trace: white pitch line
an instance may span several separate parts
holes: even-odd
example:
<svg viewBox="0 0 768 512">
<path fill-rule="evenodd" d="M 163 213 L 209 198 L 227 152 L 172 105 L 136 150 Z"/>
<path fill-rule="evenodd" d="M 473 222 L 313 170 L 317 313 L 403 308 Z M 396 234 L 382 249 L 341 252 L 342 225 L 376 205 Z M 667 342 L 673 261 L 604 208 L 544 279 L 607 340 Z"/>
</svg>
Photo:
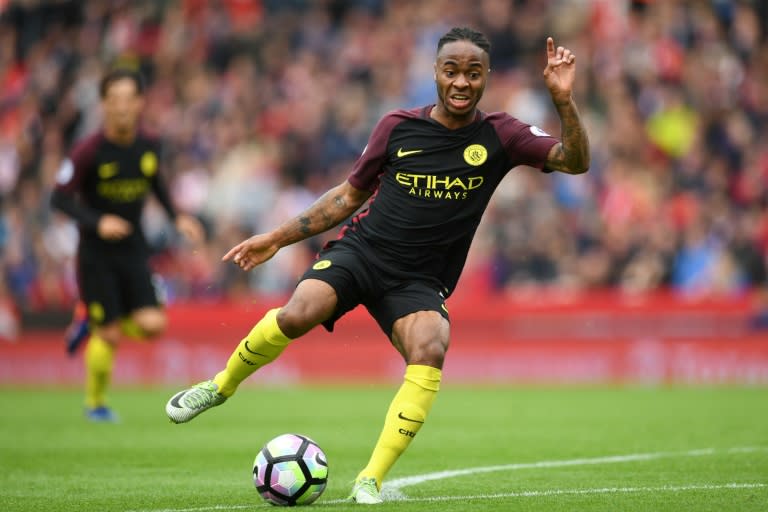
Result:
<svg viewBox="0 0 768 512">
<path fill-rule="evenodd" d="M 418 502 L 527 497 L 541 497 L 563 495 L 611 494 L 653 492 L 676 492 L 702 490 L 746 489 L 767 488 L 768 484 L 756 483 L 698 484 L 675 486 L 645 487 L 626 487 L 567 489 L 558 489 L 458 496 L 440 496 L 416 498 L 409 498 L 400 491 L 403 487 L 416 485 L 424 482 L 460 476 L 502 471 L 510 471 L 526 469 L 566 467 L 581 465 L 591 465 L 653 460 L 662 458 L 707 456 L 719 453 L 748 453 L 768 451 L 768 447 L 737 447 L 719 451 L 712 448 L 692 450 L 681 452 L 657 452 L 561 460 L 557 460 L 478 467 L 436 472 L 395 479 L 385 483 L 382 493 L 387 501 L 399 501 Z M 246 505 L 216 505 L 186 508 L 151 509 L 131 510 L 126 512 L 200 512 L 273 507 L 265 503 L 257 503 Z M 315 505 L 333 505 L 346 503 L 346 500 L 317 501 Z"/>
<path fill-rule="evenodd" d="M 450 496 L 436 496 L 412 498 L 407 497 L 385 500 L 385 502 L 435 502 L 481 500 L 509 498 L 528 498 L 573 495 L 631 494 L 636 493 L 671 492 L 727 490 L 762 489 L 768 487 L 768 484 L 758 483 L 744 483 L 732 482 L 723 484 L 697 484 L 674 486 L 642 487 L 619 487 L 597 488 L 562 489 L 537 490 L 502 493 Z M 146 509 L 140 512 L 201 512 L 223 510 L 266 508 L 275 508 L 267 503 L 257 503 L 249 505 L 219 505 L 189 508 L 161 509 Z M 315 506 L 323 506 L 345 504 L 349 501 L 342 499 L 315 502 Z"/>
<path fill-rule="evenodd" d="M 640 461 L 656 460 L 661 458 L 706 456 L 715 454 L 716 450 L 711 448 L 678 452 L 657 452 L 560 460 L 541 461 L 528 463 L 520 463 L 442 471 L 400 478 L 385 482 L 384 488 L 396 493 L 405 487 L 416 485 L 429 481 L 438 480 L 462 476 L 503 471 L 513 471 L 527 469 L 567 467 L 573 466 L 620 463 Z M 740 447 L 723 450 L 723 453 L 746 453 L 758 451 L 768 451 L 767 447 Z"/>
<path fill-rule="evenodd" d="M 384 502 L 435 502 L 509 498 L 546 497 L 550 496 L 577 495 L 624 494 L 658 492 L 677 492 L 692 491 L 758 489 L 767 488 L 768 484 L 758 483 L 744 483 L 732 482 L 723 484 L 697 484 L 674 486 L 642 487 L 619 487 L 597 488 L 565 489 L 559 489 L 523 491 L 504 493 L 483 494 L 456 496 L 436 496 L 412 498 L 408 497 L 386 500 Z M 347 500 L 331 500 L 316 503 L 320 505 L 334 505 L 345 503 Z"/>
</svg>

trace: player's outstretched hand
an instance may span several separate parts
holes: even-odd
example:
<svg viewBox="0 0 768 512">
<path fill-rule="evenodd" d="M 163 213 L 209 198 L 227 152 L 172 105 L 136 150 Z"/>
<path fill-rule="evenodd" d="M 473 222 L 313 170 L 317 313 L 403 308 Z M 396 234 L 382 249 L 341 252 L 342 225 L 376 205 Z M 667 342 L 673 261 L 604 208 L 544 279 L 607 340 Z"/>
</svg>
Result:
<svg viewBox="0 0 768 512">
<path fill-rule="evenodd" d="M 546 42 L 547 50 L 547 64 L 543 73 L 545 83 L 551 94 L 553 99 L 557 102 L 564 101 L 570 101 L 575 79 L 575 55 L 568 49 L 561 46 L 555 47 L 554 41 L 552 37 L 548 37 Z"/>
<path fill-rule="evenodd" d="M 258 265 L 267 261 L 272 258 L 279 249 L 279 245 L 273 243 L 268 235 L 255 235 L 230 249 L 222 258 L 223 261 L 232 261 L 245 271 L 249 271 Z"/>
</svg>

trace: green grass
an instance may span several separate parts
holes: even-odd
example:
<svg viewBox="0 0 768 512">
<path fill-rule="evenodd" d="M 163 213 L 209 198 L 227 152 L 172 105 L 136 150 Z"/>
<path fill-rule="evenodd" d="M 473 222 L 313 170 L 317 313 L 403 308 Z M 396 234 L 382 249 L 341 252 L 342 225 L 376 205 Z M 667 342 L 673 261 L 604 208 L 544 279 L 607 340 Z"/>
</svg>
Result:
<svg viewBox="0 0 768 512">
<path fill-rule="evenodd" d="M 441 471 L 506 466 L 493 471 L 424 480 L 398 489 L 407 499 L 375 507 L 380 511 L 645 511 L 768 511 L 768 389 L 460 388 L 445 384 L 426 425 L 388 477 L 389 481 Z M 366 461 L 394 389 L 364 386 L 347 388 L 335 387 L 272 389 L 243 388 L 231 401 L 185 425 L 171 425 L 164 416 L 164 403 L 173 390 L 114 390 L 111 401 L 123 418 L 119 425 L 90 424 L 81 418 L 80 393 L 73 391 L 0 389 L 0 511 L 90 511 L 195 512 L 227 510 L 272 510 L 251 487 L 251 463 L 262 444 L 275 435 L 293 431 L 311 436 L 326 450 L 330 469 L 329 487 L 313 508 L 320 510 L 349 510 L 360 507 L 338 502 L 348 494 L 351 480 Z M 633 454 L 656 454 L 608 461 L 600 458 Z M 753 484 L 733 488 L 728 484 Z"/>
</svg>

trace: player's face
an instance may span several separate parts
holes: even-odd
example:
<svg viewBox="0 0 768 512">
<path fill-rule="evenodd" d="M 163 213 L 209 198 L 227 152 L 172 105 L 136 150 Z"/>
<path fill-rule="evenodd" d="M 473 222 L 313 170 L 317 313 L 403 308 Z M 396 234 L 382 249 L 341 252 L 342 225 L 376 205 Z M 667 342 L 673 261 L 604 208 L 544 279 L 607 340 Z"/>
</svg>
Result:
<svg viewBox="0 0 768 512">
<path fill-rule="evenodd" d="M 139 94 L 135 82 L 129 78 L 125 78 L 116 80 L 110 84 L 102 101 L 105 127 L 109 130 L 124 135 L 132 133 L 136 128 L 143 105 L 143 97 Z"/>
<path fill-rule="evenodd" d="M 446 117 L 461 121 L 468 121 L 474 118 L 475 109 L 482 96 L 487 81 L 489 70 L 489 58 L 488 53 L 469 41 L 462 40 L 445 44 L 438 53 L 435 65 L 435 78 L 438 97 L 439 101 L 436 107 L 437 115 Z"/>
</svg>

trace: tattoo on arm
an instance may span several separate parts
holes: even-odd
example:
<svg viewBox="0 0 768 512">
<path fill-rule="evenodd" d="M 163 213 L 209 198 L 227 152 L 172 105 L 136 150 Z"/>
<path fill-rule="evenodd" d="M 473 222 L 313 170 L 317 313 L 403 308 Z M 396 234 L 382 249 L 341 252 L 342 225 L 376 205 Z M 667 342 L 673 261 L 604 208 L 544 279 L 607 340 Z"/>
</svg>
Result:
<svg viewBox="0 0 768 512">
<path fill-rule="evenodd" d="M 283 246 L 291 244 L 329 230 L 347 218 L 360 205 L 350 205 L 344 195 L 337 190 L 331 190 L 323 195 L 302 214 L 278 228 L 282 234 Z"/>
<path fill-rule="evenodd" d="M 345 209 L 347 207 L 347 203 L 344 197 L 340 195 L 337 195 L 334 199 L 334 203 L 337 208 Z"/>
<path fill-rule="evenodd" d="M 588 171 L 590 161 L 588 137 L 574 102 L 570 101 L 555 104 L 557 110 L 561 120 L 561 143 L 556 145 L 550 153 L 546 163 L 546 168 L 573 174 L 579 174 Z"/>
<path fill-rule="evenodd" d="M 311 236 L 310 224 L 311 224 L 309 217 L 305 216 L 299 216 L 298 220 L 300 227 L 300 231 L 304 234 L 308 236 Z"/>
</svg>

